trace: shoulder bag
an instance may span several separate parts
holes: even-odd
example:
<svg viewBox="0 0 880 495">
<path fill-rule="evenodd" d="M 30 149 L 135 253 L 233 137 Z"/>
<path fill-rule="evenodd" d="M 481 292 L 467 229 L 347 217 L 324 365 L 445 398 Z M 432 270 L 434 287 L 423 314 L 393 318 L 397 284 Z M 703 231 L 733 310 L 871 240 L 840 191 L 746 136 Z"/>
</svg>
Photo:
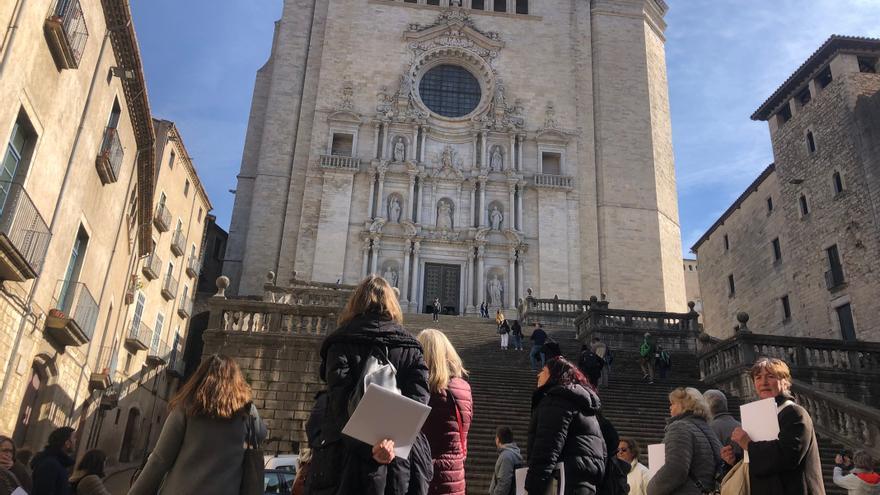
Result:
<svg viewBox="0 0 880 495">
<path fill-rule="evenodd" d="M 253 403 L 249 403 L 246 407 L 248 412 L 245 422 L 246 427 L 245 442 L 245 449 L 242 464 L 242 474 L 240 495 L 264 495 L 264 458 L 257 433 L 256 418 L 256 412 Z"/>
</svg>

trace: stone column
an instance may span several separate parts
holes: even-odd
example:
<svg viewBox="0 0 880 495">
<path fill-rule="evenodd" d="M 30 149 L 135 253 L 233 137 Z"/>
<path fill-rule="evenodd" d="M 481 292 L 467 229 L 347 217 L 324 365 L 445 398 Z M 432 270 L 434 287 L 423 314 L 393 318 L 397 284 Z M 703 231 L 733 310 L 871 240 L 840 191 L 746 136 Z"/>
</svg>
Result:
<svg viewBox="0 0 880 495">
<path fill-rule="evenodd" d="M 376 206 L 377 210 L 374 214 L 374 216 L 384 218 L 386 217 L 384 207 L 384 185 L 385 173 L 380 171 L 379 175 L 378 192 L 378 196 L 376 202 Z"/>
<path fill-rule="evenodd" d="M 364 242 L 362 249 L 363 254 L 362 273 L 362 277 L 366 277 L 369 273 L 370 251 L 370 240 L 368 237 Z"/>
<path fill-rule="evenodd" d="M 487 132 L 482 130 L 480 134 L 481 138 L 481 168 L 488 169 L 487 163 Z"/>
<path fill-rule="evenodd" d="M 420 250 L 420 241 L 416 240 L 413 244 L 413 256 L 412 295 L 410 300 L 411 306 L 415 307 L 417 313 L 421 312 L 419 300 L 420 298 L 420 289 L 421 285 L 419 277 L 420 277 L 420 262 L 419 258 Z"/>
<path fill-rule="evenodd" d="M 375 218 L 376 215 L 374 198 L 375 188 L 375 180 L 376 178 L 375 173 L 370 172 L 370 179 L 369 202 L 368 207 L 370 218 Z"/>
<path fill-rule="evenodd" d="M 416 206 L 414 195 L 415 175 L 413 174 L 409 174 L 409 193 L 406 205 L 404 218 L 408 220 L 412 220 L 413 214 L 413 210 Z"/>
<path fill-rule="evenodd" d="M 517 261 L 516 265 L 517 273 L 517 293 L 518 297 L 524 297 L 525 292 L 524 275 L 524 258 L 522 250 L 517 250 Z"/>
<path fill-rule="evenodd" d="M 416 162 L 419 156 L 417 152 L 419 136 L 419 132 L 422 126 L 414 125 L 412 129 L 412 139 L 409 147 L 407 147 L 407 151 L 405 159 Z"/>
<path fill-rule="evenodd" d="M 473 162 L 474 168 L 481 168 L 482 164 L 478 164 L 477 146 L 478 134 L 475 134 L 473 138 L 472 145 L 472 155 L 474 163 Z"/>
<path fill-rule="evenodd" d="M 517 152 L 517 170 L 520 171 L 523 169 L 523 155 L 524 141 L 525 137 L 522 135 L 518 135 L 519 144 Z"/>
<path fill-rule="evenodd" d="M 462 192 L 462 187 L 460 182 L 457 186 L 457 203 L 455 209 L 454 215 L 455 219 L 454 228 L 458 229 L 462 227 L 462 213 L 463 209 Z"/>
<path fill-rule="evenodd" d="M 429 209 L 431 217 L 429 223 L 436 228 L 437 222 L 436 223 L 437 218 L 437 189 L 438 185 L 436 181 L 433 181 L 431 185 L 431 196 L 429 202 Z"/>
<path fill-rule="evenodd" d="M 467 296 L 467 313 L 474 313 L 476 310 L 476 306 L 482 302 L 480 301 L 474 301 L 475 297 L 474 290 L 474 254 L 472 246 L 468 246 L 468 253 L 466 271 L 466 286 L 465 288 Z"/>
<path fill-rule="evenodd" d="M 373 238 L 373 244 L 371 264 L 371 273 L 379 273 L 378 266 L 378 256 L 381 242 L 379 238 Z"/>
<path fill-rule="evenodd" d="M 389 147 L 390 145 L 390 136 L 389 129 L 387 124 L 383 124 L 384 128 L 383 142 L 382 153 L 382 158 L 387 159 L 391 158 L 391 155 Z"/>
<path fill-rule="evenodd" d="M 517 187 L 517 205 L 516 222 L 518 231 L 523 231 L 523 219 L 522 221 L 523 213 L 523 202 L 524 184 L 520 182 Z"/>
<path fill-rule="evenodd" d="M 476 304 L 481 304 L 484 300 L 486 291 L 485 287 L 484 272 L 484 253 L 485 247 L 481 245 L 477 247 L 477 281 Z"/>
<path fill-rule="evenodd" d="M 509 207 L 506 213 L 504 218 L 504 222 L 508 228 L 513 229 L 515 228 L 516 211 L 515 202 L 515 184 L 509 184 Z"/>
<path fill-rule="evenodd" d="M 479 213 L 479 227 L 485 227 L 487 223 L 487 214 L 485 201 L 485 197 L 486 181 L 480 181 L 480 190 Z"/>
<path fill-rule="evenodd" d="M 421 127 L 421 142 L 419 158 L 419 163 L 424 163 L 426 150 L 425 151 L 426 142 L 426 138 L 428 127 Z"/>
<path fill-rule="evenodd" d="M 404 309 L 408 308 L 409 292 L 409 284 L 410 262 L 411 242 L 407 239 L 404 250 L 404 257 L 402 278 L 402 282 L 400 285 L 401 300 L 400 302 Z"/>
<path fill-rule="evenodd" d="M 509 252 L 508 267 L 508 281 L 505 294 L 507 301 L 506 307 L 511 308 L 515 307 L 515 267 L 515 260 L 516 252 L 515 248 L 511 248 Z"/>
<path fill-rule="evenodd" d="M 419 190 L 418 199 L 419 205 L 417 208 L 417 223 L 424 225 L 425 222 L 424 217 L 424 211 L 428 208 L 426 208 L 424 203 L 425 189 L 425 184 L 424 177 L 420 176 L 419 179 Z"/>
<path fill-rule="evenodd" d="M 509 152 L 508 152 L 506 168 L 509 170 L 516 170 L 515 163 L 516 144 L 516 139 L 515 135 L 510 135 L 509 144 Z"/>
<path fill-rule="evenodd" d="M 374 158 L 380 158 L 379 151 L 380 153 L 379 144 L 379 140 L 381 128 L 382 124 L 378 122 L 375 128 L 374 141 Z"/>
<path fill-rule="evenodd" d="M 475 200 L 476 198 L 475 193 L 476 195 L 476 183 L 471 183 L 470 193 L 469 214 L 468 227 L 474 227 L 474 217 L 476 210 Z"/>
</svg>

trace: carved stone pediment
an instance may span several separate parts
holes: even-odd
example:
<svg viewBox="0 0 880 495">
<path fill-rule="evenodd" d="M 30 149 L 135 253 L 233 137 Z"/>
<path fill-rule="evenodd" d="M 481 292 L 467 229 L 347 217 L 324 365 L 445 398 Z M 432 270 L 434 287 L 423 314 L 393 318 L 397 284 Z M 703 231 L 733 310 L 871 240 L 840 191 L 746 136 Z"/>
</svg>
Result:
<svg viewBox="0 0 880 495">
<path fill-rule="evenodd" d="M 434 159 L 434 167 L 429 174 L 430 177 L 436 179 L 442 179 L 459 181 L 463 181 L 465 177 L 462 171 L 463 161 L 459 154 L 453 146 L 447 145 L 442 152 L 435 154 Z"/>
<path fill-rule="evenodd" d="M 382 218 L 377 218 L 373 220 L 366 222 L 365 229 L 370 233 L 381 233 L 383 228 L 386 223 L 386 219 Z"/>
<path fill-rule="evenodd" d="M 410 46 L 416 53 L 442 47 L 453 47 L 464 48 L 474 51 L 487 60 L 495 58 L 498 52 L 504 45 L 497 32 L 486 32 L 478 29 L 466 10 L 458 7 L 451 7 L 440 14 L 432 25 L 410 24 L 408 29 L 404 34 L 404 40 L 410 42 Z"/>
<path fill-rule="evenodd" d="M 361 115 L 357 113 L 352 110 L 335 110 L 328 115 L 328 121 L 333 122 L 350 123 L 355 124 L 359 124 L 363 123 L 363 119 Z"/>
</svg>

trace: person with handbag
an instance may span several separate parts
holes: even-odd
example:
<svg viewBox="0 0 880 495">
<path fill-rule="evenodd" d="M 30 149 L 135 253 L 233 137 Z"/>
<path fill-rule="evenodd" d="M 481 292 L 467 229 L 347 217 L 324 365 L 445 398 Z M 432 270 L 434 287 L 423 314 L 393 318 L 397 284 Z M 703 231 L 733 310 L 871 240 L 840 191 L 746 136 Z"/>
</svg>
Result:
<svg viewBox="0 0 880 495">
<path fill-rule="evenodd" d="M 765 441 L 752 441 L 747 433 L 740 427 L 735 428 L 731 434 L 731 440 L 740 446 L 749 456 L 750 462 L 746 464 L 740 463 L 734 465 L 722 484 L 722 492 L 749 493 L 753 495 L 824 495 L 825 491 L 818 445 L 812 420 L 806 410 L 794 402 L 790 390 L 792 379 L 788 365 L 780 359 L 763 357 L 758 359 L 749 372 L 759 399 L 773 398 L 777 405 L 777 414 L 780 431 L 777 440 Z M 735 460 L 732 446 L 726 446 L 722 451 L 722 458 L 729 464 L 734 464 Z M 731 490 L 733 486 L 742 488 Z"/>
<path fill-rule="evenodd" d="M 92 449 L 85 453 L 78 463 L 74 472 L 70 478 L 70 484 L 74 495 L 112 495 L 106 487 L 103 482 L 105 475 L 106 454 L 101 449 Z"/>
<path fill-rule="evenodd" d="M 266 430 L 252 402 L 252 392 L 236 362 L 230 357 L 215 354 L 204 359 L 194 374 L 170 401 L 169 412 L 155 447 L 150 455 L 142 472 L 130 489 L 129 495 L 168 495 L 204 493 L 215 495 L 249 495 L 263 492 L 262 453 L 257 447 L 266 436 Z"/>
<path fill-rule="evenodd" d="M 393 441 L 387 439 L 372 445 L 342 435 L 342 430 L 350 417 L 353 397 L 357 394 L 365 367 L 377 358 L 394 369 L 396 387 L 403 396 L 425 404 L 429 403 L 428 370 L 419 341 L 404 329 L 401 308 L 390 284 L 380 276 L 370 275 L 359 283 L 338 318 L 338 328 L 323 341 L 320 351 L 321 361 L 319 370 L 320 378 L 326 382 L 326 408 L 314 430 L 319 433 L 320 445 L 312 445 L 313 455 L 305 491 L 311 495 L 334 494 L 352 494 L 377 495 L 387 493 L 407 493 L 410 480 L 410 461 L 422 454 L 415 448 L 411 451 L 410 459 L 395 458 Z"/>
<path fill-rule="evenodd" d="M 697 389 L 690 387 L 678 387 L 669 394 L 670 414 L 663 441 L 665 448 L 665 463 L 654 475 L 648 484 L 647 495 L 702 495 L 714 493 L 716 488 L 716 474 L 721 461 L 720 454 L 721 446 L 716 435 L 708 425 L 709 407 L 702 395 Z"/>
<path fill-rule="evenodd" d="M 422 429 L 426 436 L 430 445 L 434 470 L 428 493 L 432 495 L 465 495 L 465 473 L 464 462 L 467 455 L 467 437 L 473 415 L 473 404 L 470 385 L 464 379 L 467 373 L 458 354 L 444 333 L 435 329 L 426 329 L 418 334 L 418 339 L 422 346 L 429 373 L 428 383 L 431 394 L 429 405 L 432 409 Z"/>
<path fill-rule="evenodd" d="M 498 333 L 500 337 L 501 350 L 508 350 L 508 345 L 510 334 L 510 325 L 508 320 L 504 319 L 498 326 Z"/>
</svg>

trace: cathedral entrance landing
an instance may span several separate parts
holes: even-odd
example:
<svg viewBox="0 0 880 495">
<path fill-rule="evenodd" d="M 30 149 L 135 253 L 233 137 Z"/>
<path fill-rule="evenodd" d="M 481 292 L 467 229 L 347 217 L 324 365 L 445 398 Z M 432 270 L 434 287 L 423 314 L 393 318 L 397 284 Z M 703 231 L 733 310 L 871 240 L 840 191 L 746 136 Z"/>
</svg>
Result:
<svg viewBox="0 0 880 495">
<path fill-rule="evenodd" d="M 424 285 L 423 289 L 424 313 L 431 313 L 433 309 L 433 302 L 435 298 L 439 299 L 443 314 L 457 315 L 461 313 L 460 303 L 461 277 L 461 266 L 435 263 L 424 263 Z"/>
</svg>

